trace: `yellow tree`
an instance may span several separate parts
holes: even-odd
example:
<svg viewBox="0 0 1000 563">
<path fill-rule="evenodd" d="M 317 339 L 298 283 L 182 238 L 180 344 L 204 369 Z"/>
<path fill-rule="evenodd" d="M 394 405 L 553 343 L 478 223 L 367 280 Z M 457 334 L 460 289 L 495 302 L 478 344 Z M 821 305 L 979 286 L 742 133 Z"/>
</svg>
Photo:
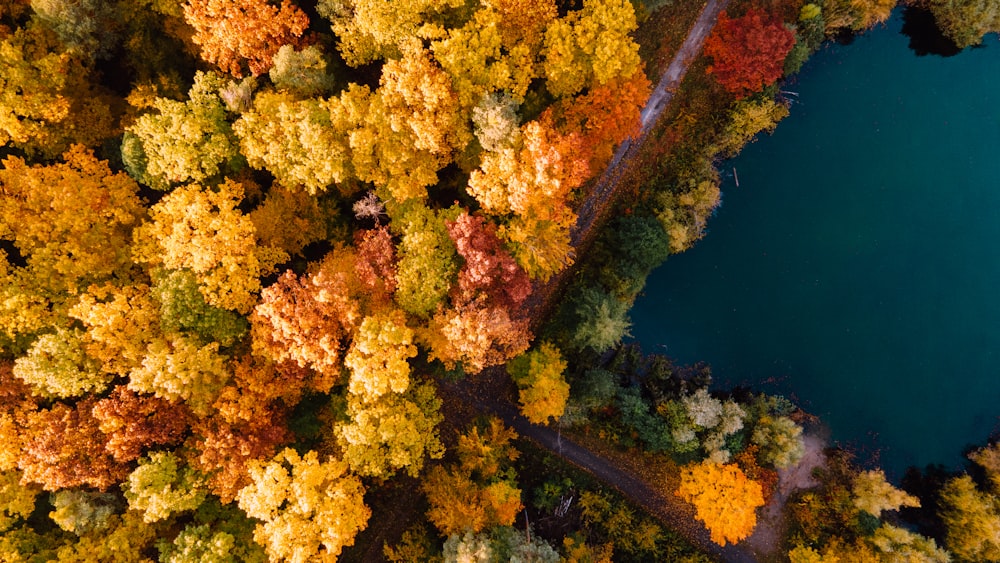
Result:
<svg viewBox="0 0 1000 563">
<path fill-rule="evenodd" d="M 0 168 L 0 238 L 11 241 L 25 262 L 21 268 L 9 265 L 0 258 L 0 278 L 5 278 L 0 294 L 4 297 L 0 310 L 0 327 L 10 337 L 35 331 L 65 315 L 67 305 L 89 285 L 111 279 L 125 280 L 129 278 L 132 268 L 129 252 L 130 235 L 146 212 L 138 194 L 138 185 L 123 173 L 113 173 L 106 162 L 97 160 L 92 153 L 80 146 L 75 146 L 62 156 L 64 161 L 45 166 L 28 166 L 22 158 L 7 157 Z"/>
<path fill-rule="evenodd" d="M 82 323 L 86 330 L 87 339 L 84 345 L 88 355 L 100 362 L 102 371 L 111 374 L 125 374 L 141 365 L 148 346 L 159 333 L 159 311 L 147 285 L 140 283 L 119 287 L 109 284 L 90 286 L 69 311 L 69 315 Z"/>
<path fill-rule="evenodd" d="M 458 461 L 447 466 L 434 466 L 421 484 L 430 505 L 427 517 L 443 534 L 449 535 L 471 531 L 476 533 L 490 526 L 510 526 L 522 507 L 520 494 L 511 464 L 520 454 L 510 443 L 517 436 L 514 431 L 505 427 L 500 420 L 494 418 L 489 420 L 481 432 L 477 425 L 459 437 L 457 449 Z"/>
<path fill-rule="evenodd" d="M 382 200 L 402 202 L 413 198 L 422 199 L 426 197 L 426 187 L 438 183 L 437 171 L 451 162 L 454 153 L 465 147 L 472 137 L 467 118 L 460 110 L 459 99 L 447 74 L 433 61 L 429 52 L 419 47 L 407 48 L 402 58 L 389 61 L 383 66 L 379 89 L 373 94 L 367 94 L 364 88 L 352 88 L 341 95 L 341 103 L 358 126 L 350 135 L 354 169 L 359 179 L 375 184 Z"/>
<path fill-rule="evenodd" d="M 273 63 L 273 57 L 282 45 L 296 45 L 309 24 L 308 16 L 289 0 L 282 0 L 280 8 L 265 0 L 190 0 L 183 6 L 185 20 L 196 30 L 191 40 L 200 46 L 202 58 L 236 77 L 242 77 L 247 69 L 255 76 L 268 72 Z"/>
<path fill-rule="evenodd" d="M 417 355 L 417 349 L 413 344 L 414 333 L 406 324 L 405 316 L 401 312 L 396 311 L 382 315 L 367 317 L 361 324 L 353 339 L 351 347 L 344 359 L 344 364 L 351 372 L 348 391 L 364 402 L 372 402 L 389 393 L 404 393 L 410 386 L 410 368 L 408 360 Z"/>
<path fill-rule="evenodd" d="M 299 255 L 307 245 L 327 238 L 328 231 L 327 222 L 329 211 L 319 204 L 316 198 L 302 190 L 289 188 L 277 183 L 271 186 L 263 202 L 249 214 L 259 240 L 262 245 L 277 248 L 292 256 Z"/>
<path fill-rule="evenodd" d="M 914 496 L 894 487 L 888 483 L 882 470 L 870 470 L 859 473 L 855 478 L 852 492 L 854 496 L 854 506 L 876 517 L 881 517 L 883 512 L 889 510 L 895 511 L 902 507 L 920 507 L 919 499 Z"/>
<path fill-rule="evenodd" d="M 285 449 L 268 462 L 254 462 L 249 469 L 252 482 L 238 493 L 239 506 L 248 515 L 260 521 L 254 532 L 254 540 L 264 546 L 271 560 L 303 563 L 307 561 L 335 562 L 343 547 L 353 545 L 356 534 L 365 528 L 371 513 L 363 501 L 364 489 L 360 479 L 348 473 L 346 463 L 335 460 L 320 462 L 316 451 L 311 451 L 301 456 L 291 449 Z"/>
<path fill-rule="evenodd" d="M 982 492 L 967 474 L 948 481 L 940 491 L 939 514 L 945 526 L 945 544 L 950 551 L 963 560 L 972 561 L 1000 561 L 1000 508 L 996 497 Z"/>
<path fill-rule="evenodd" d="M 401 45 L 412 42 L 416 37 L 439 34 L 439 26 L 430 25 L 440 13 L 462 8 L 465 3 L 460 0 L 416 0 L 405 3 L 387 2 L 376 0 L 319 0 L 317 9 L 321 15 L 331 21 L 333 29 L 339 40 L 338 48 L 345 61 L 352 66 L 359 66 L 382 58 L 389 59 L 398 58 L 401 52 Z"/>
<path fill-rule="evenodd" d="M 352 394 L 348 394 L 347 415 L 351 421 L 335 426 L 336 438 L 343 452 L 343 458 L 354 471 L 362 475 L 383 478 L 389 477 L 401 469 L 414 478 L 423 468 L 425 459 L 439 459 L 445 451 L 439 439 L 437 427 L 443 418 L 439 411 L 441 403 L 430 384 L 413 385 L 406 393 L 389 393 L 374 399 Z"/>
<path fill-rule="evenodd" d="M 559 97 L 574 95 L 584 88 L 603 85 L 617 77 L 631 77 L 640 67 L 638 45 L 628 36 L 637 27 L 635 15 L 631 2 L 624 0 L 584 0 L 582 10 L 570 12 L 562 18 L 556 20 L 547 28 L 542 53 L 545 58 L 543 67 L 549 92 Z"/>
<path fill-rule="evenodd" d="M 353 177 L 351 166 L 351 153 L 348 134 L 351 125 L 341 107 L 339 98 L 298 100 L 292 93 L 264 91 L 255 97 L 252 110 L 244 113 L 232 128 L 240 139 L 241 150 L 251 166 L 268 170 L 283 184 L 291 188 L 302 187 L 311 194 L 327 190 L 331 185 L 344 183 Z"/>
<path fill-rule="evenodd" d="M 206 415 L 219 392 L 230 377 L 225 358 L 219 352 L 219 345 L 216 341 L 205 345 L 187 337 L 176 335 L 170 337 L 156 339 L 149 346 L 141 365 L 130 373 L 128 387 L 134 391 L 146 393 L 175 402 L 184 401 L 196 415 Z"/>
<path fill-rule="evenodd" d="M 90 81 L 90 71 L 79 55 L 67 49 L 53 32 L 40 25 L 31 25 L 26 28 L 19 28 L 10 33 L 0 32 L 0 146 L 11 144 L 24 150 L 29 154 L 52 158 L 67 150 L 73 142 L 93 147 L 116 134 L 116 129 L 110 106 L 110 97 L 97 89 Z"/>
<path fill-rule="evenodd" d="M 736 464 L 719 464 L 707 461 L 682 467 L 680 484 L 675 494 L 693 505 L 696 510 L 696 517 L 704 523 L 709 530 L 713 541 L 724 546 L 728 542 L 735 543 L 749 536 L 756 525 L 756 509 L 764 505 L 764 500 L 760 484 L 748 478 Z"/>
<path fill-rule="evenodd" d="M 393 220 L 390 226 L 402 238 L 398 248 L 399 260 L 397 265 L 395 301 L 407 313 L 427 317 L 445 300 L 454 281 L 458 268 L 455 244 L 448 234 L 446 222 L 457 217 L 459 210 L 455 208 L 435 211 L 418 202 L 410 202 Z"/>
<path fill-rule="evenodd" d="M 558 348 L 548 342 L 543 342 L 540 346 L 511 360 L 507 366 L 507 370 L 519 388 L 519 399 L 521 406 L 521 413 L 533 424 L 543 424 L 548 422 L 549 418 L 558 418 L 562 416 L 569 396 L 569 384 L 565 381 L 564 374 L 567 365 Z"/>
<path fill-rule="evenodd" d="M 279 249 L 259 246 L 252 221 L 237 208 L 243 198 L 243 186 L 229 179 L 213 190 L 196 185 L 183 186 L 169 193 L 150 210 L 150 221 L 134 231 L 134 255 L 137 260 L 154 267 L 164 267 L 175 270 L 188 269 L 196 275 L 201 293 L 210 305 L 246 314 L 253 306 L 260 288 L 260 278 L 272 272 L 275 265 L 287 259 L 287 255 Z"/>
<path fill-rule="evenodd" d="M 463 27 L 449 30 L 446 38 L 432 43 L 431 48 L 435 59 L 452 79 L 459 103 L 464 110 L 468 111 L 480 101 L 485 94 L 500 91 L 509 92 L 515 101 L 522 102 L 535 73 L 534 62 L 530 47 L 524 44 L 504 44 L 501 28 L 504 15 L 493 9 L 479 9 Z"/>
</svg>

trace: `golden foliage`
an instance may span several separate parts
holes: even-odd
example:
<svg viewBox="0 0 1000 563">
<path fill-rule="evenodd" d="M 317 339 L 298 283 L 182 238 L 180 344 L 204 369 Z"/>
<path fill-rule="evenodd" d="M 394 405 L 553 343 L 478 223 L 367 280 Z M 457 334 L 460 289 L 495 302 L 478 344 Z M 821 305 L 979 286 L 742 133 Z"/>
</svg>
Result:
<svg viewBox="0 0 1000 563">
<path fill-rule="evenodd" d="M 682 468 L 680 485 L 675 494 L 693 505 L 696 510 L 696 517 L 704 523 L 709 530 L 713 541 L 724 546 L 727 542 L 735 543 L 749 536 L 756 525 L 756 509 L 764 505 L 764 500 L 760 484 L 748 478 L 736 464 L 718 464 L 708 461 L 700 463 L 689 465 Z"/>
</svg>

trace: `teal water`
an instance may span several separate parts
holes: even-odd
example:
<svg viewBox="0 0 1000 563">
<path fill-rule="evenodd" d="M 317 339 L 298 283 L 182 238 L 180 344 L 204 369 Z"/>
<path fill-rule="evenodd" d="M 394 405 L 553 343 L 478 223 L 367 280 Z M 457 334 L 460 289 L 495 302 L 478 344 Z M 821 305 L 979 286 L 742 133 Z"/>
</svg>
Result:
<svg viewBox="0 0 1000 563">
<path fill-rule="evenodd" d="M 743 384 L 793 397 L 830 427 L 834 440 L 857 449 L 862 460 L 880 452 L 882 465 L 897 478 L 908 465 L 934 463 L 959 466 L 965 446 L 982 443 L 1000 427 L 1000 41 L 989 39 L 985 48 L 968 50 L 955 57 L 915 56 L 908 48 L 898 15 L 886 25 L 845 46 L 827 47 L 808 62 L 797 80 L 783 87 L 800 95 L 775 133 L 745 148 L 738 158 L 723 164 L 723 205 L 709 223 L 709 234 L 690 251 L 671 258 L 654 273 L 632 312 L 633 335 L 647 351 L 664 351 L 681 362 L 708 361 L 719 387 Z M 731 168 L 737 169 L 740 188 L 732 180 Z"/>
</svg>

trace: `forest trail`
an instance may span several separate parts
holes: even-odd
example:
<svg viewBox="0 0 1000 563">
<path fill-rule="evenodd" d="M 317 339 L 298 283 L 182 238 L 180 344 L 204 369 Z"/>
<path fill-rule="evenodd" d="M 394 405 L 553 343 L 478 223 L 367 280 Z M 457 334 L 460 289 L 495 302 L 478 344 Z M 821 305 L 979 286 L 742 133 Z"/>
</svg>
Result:
<svg viewBox="0 0 1000 563">
<path fill-rule="evenodd" d="M 684 41 L 658 82 L 641 112 L 640 134 L 634 139 L 627 139 L 619 145 L 610 163 L 592 189 L 578 211 L 578 220 L 571 232 L 571 241 L 574 248 L 579 247 L 587 238 L 600 217 L 609 207 L 619 184 L 633 157 L 672 99 L 674 93 L 680 85 L 690 65 L 700 53 L 704 42 L 715 25 L 719 14 L 728 4 L 730 0 L 708 0 L 699 17 L 693 25 Z"/>
</svg>

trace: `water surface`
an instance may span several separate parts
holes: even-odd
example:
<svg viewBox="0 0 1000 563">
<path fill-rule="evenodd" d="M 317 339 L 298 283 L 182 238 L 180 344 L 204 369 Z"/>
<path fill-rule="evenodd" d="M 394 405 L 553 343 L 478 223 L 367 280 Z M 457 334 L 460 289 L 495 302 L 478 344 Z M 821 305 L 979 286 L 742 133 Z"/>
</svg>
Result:
<svg viewBox="0 0 1000 563">
<path fill-rule="evenodd" d="M 649 351 L 664 351 L 682 362 L 709 361 L 720 387 L 743 384 L 793 397 L 828 424 L 836 441 L 859 448 L 863 458 L 879 448 L 883 466 L 898 477 L 908 464 L 940 463 L 957 467 L 966 444 L 980 444 L 997 429 L 1000 412 L 1000 42 L 991 37 L 984 48 L 967 50 L 954 57 L 916 56 L 908 49 L 898 14 L 886 25 L 845 46 L 828 46 L 807 63 L 797 80 L 783 87 L 798 93 L 798 101 L 772 137 L 765 136 L 724 166 L 723 205 L 709 224 L 709 233 L 694 249 L 672 258 L 654 273 L 632 313 L 634 337 Z M 736 168 L 741 187 L 734 186 L 731 169 Z"/>
</svg>

